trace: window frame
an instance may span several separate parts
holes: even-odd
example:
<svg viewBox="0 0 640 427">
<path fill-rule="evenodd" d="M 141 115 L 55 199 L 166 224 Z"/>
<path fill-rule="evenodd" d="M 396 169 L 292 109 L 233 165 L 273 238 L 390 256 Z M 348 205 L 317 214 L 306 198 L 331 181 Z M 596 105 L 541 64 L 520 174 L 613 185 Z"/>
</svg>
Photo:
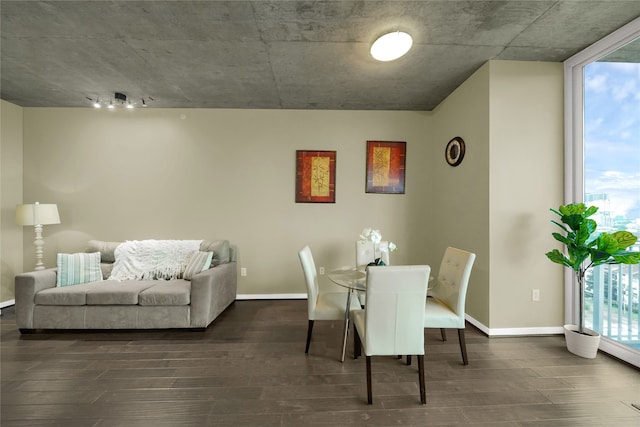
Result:
<svg viewBox="0 0 640 427">
<path fill-rule="evenodd" d="M 564 111 L 565 119 L 564 166 L 565 170 L 564 189 L 564 203 L 584 202 L 584 135 L 583 131 L 584 121 L 583 107 L 584 103 L 584 68 L 589 64 L 612 52 L 630 42 L 640 37 L 640 17 L 639 17 L 592 45 L 568 59 L 564 63 Z M 570 269 L 565 269 L 564 281 L 565 309 L 565 323 L 574 324 L 578 321 L 579 305 L 575 276 Z M 640 353 L 603 336 L 601 338 L 600 349 L 640 368 Z"/>
</svg>

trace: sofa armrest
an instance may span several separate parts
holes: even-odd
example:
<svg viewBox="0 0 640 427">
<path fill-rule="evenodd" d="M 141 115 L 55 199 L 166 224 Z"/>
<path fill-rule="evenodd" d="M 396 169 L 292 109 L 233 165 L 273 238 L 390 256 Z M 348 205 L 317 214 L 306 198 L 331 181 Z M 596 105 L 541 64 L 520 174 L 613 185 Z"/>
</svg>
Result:
<svg viewBox="0 0 640 427">
<path fill-rule="evenodd" d="M 16 275 L 15 280 L 15 306 L 16 324 L 20 330 L 27 329 L 33 329 L 33 316 L 35 304 L 35 295 L 43 289 L 51 288 L 56 286 L 57 276 L 57 268 L 52 268 L 43 270 L 23 273 Z"/>
<path fill-rule="evenodd" d="M 205 328 L 236 299 L 237 289 L 237 262 L 229 262 L 206 270 L 193 276 L 191 282 L 191 291 L 190 300 L 191 308 L 190 319 L 191 327 L 200 328 Z"/>
</svg>

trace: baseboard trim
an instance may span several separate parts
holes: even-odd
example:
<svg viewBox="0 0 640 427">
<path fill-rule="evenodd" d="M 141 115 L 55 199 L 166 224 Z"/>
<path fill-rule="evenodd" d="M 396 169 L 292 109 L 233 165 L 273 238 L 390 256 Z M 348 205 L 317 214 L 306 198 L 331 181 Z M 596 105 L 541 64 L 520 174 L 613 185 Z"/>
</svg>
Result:
<svg viewBox="0 0 640 427">
<path fill-rule="evenodd" d="M 1 302 L 0 303 L 0 309 L 15 305 L 15 299 L 11 300 L 9 300 Z"/>
<path fill-rule="evenodd" d="M 536 327 L 514 328 L 489 328 L 477 320 L 467 314 L 465 316 L 466 320 L 485 334 L 490 337 L 524 336 L 547 335 L 556 335 L 565 333 L 562 326 L 550 327 Z"/>
<path fill-rule="evenodd" d="M 305 293 L 303 294 L 237 294 L 236 300 L 270 300 L 293 299 L 307 299 L 307 294 Z"/>
<path fill-rule="evenodd" d="M 547 335 L 562 335 L 564 332 L 563 327 L 539 327 L 517 328 L 495 328 L 490 330 L 489 337 L 510 336 L 524 336 Z"/>
</svg>

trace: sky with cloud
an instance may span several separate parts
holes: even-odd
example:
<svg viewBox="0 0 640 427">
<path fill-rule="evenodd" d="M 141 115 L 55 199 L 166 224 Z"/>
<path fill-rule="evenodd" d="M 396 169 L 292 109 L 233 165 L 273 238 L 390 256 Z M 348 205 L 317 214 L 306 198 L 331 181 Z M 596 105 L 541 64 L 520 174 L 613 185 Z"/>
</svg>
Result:
<svg viewBox="0 0 640 427">
<path fill-rule="evenodd" d="M 593 194 L 608 194 L 612 216 L 620 215 L 630 219 L 637 219 L 640 224 L 640 64 L 630 63 L 595 62 L 585 68 L 584 117 L 585 159 L 585 192 Z"/>
</svg>

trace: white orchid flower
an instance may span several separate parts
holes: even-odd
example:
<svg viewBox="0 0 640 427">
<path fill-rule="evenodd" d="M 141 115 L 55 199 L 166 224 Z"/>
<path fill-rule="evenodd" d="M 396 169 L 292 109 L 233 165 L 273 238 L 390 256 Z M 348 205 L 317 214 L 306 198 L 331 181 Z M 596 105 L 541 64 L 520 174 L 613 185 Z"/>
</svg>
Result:
<svg viewBox="0 0 640 427">
<path fill-rule="evenodd" d="M 360 236 L 359 237 L 361 241 L 367 242 L 369 241 L 374 243 L 374 245 L 379 245 L 382 240 L 382 235 L 380 231 L 381 230 L 369 228 L 364 228 Z M 378 248 L 382 252 L 393 252 L 397 250 L 397 246 L 393 242 L 389 242 L 388 247 Z"/>
<path fill-rule="evenodd" d="M 382 236 L 379 230 L 372 230 L 370 236 L 370 240 L 375 243 L 373 244 L 378 244 L 381 242 L 382 238 Z"/>
<path fill-rule="evenodd" d="M 365 241 L 369 241 L 372 230 L 371 228 L 364 228 L 360 236 L 360 240 Z"/>
</svg>

